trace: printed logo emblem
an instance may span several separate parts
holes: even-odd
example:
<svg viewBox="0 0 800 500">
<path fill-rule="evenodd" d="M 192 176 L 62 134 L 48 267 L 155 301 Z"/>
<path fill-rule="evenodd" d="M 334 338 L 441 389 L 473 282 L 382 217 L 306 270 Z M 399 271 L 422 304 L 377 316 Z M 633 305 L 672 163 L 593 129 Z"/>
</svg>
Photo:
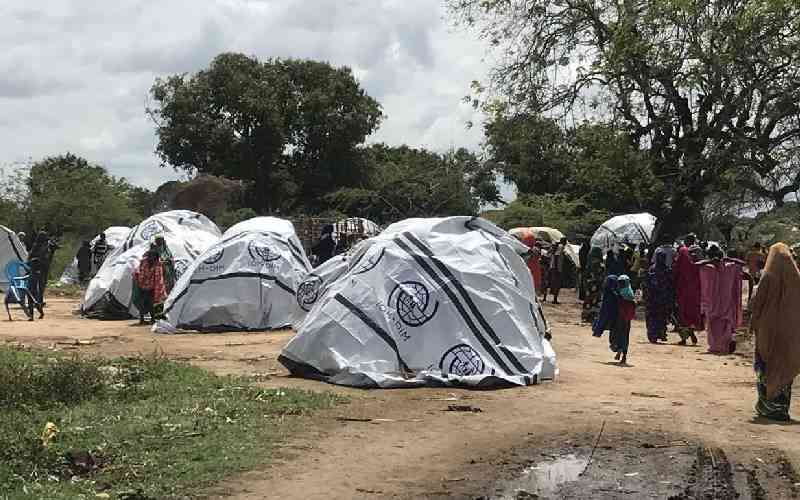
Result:
<svg viewBox="0 0 800 500">
<path fill-rule="evenodd" d="M 376 247 L 374 246 L 367 250 L 366 254 L 358 264 L 352 274 L 355 275 L 365 274 L 375 268 L 379 263 L 383 257 L 386 249 L 382 248 L 379 253 L 377 253 L 371 250 Z"/>
<path fill-rule="evenodd" d="M 248 250 L 252 259 L 255 261 L 260 261 L 265 263 L 277 260 L 281 258 L 281 255 L 272 251 L 265 241 L 251 240 L 248 246 Z"/>
<path fill-rule="evenodd" d="M 416 281 L 408 281 L 400 284 L 393 290 L 389 297 L 389 306 L 392 307 L 392 302 L 394 301 L 397 314 L 401 321 L 405 324 L 411 327 L 418 327 L 423 325 L 432 319 L 438 311 L 439 306 L 439 302 L 437 301 L 430 312 L 428 312 L 431 300 L 430 293 L 424 284 Z"/>
<path fill-rule="evenodd" d="M 484 374 L 486 367 L 479 354 L 471 347 L 465 344 L 461 344 L 456 346 L 445 352 L 440 362 L 439 367 L 443 375 L 468 376 L 480 375 Z"/>
<path fill-rule="evenodd" d="M 163 232 L 164 229 L 161 223 L 155 220 L 151 220 L 141 228 L 140 234 L 141 238 L 145 240 L 150 240 L 154 236 Z"/>
<path fill-rule="evenodd" d="M 219 262 L 222 258 L 224 254 L 224 247 L 218 250 L 212 254 L 207 257 L 209 258 L 204 259 L 203 263 L 206 265 L 213 265 Z"/>
<path fill-rule="evenodd" d="M 308 312 L 317 301 L 322 287 L 323 281 L 321 277 L 313 275 L 301 283 L 297 290 L 296 297 L 298 304 L 304 311 Z"/>
<path fill-rule="evenodd" d="M 189 262 L 184 259 L 175 260 L 174 264 L 176 276 L 179 279 L 189 267 Z"/>
</svg>

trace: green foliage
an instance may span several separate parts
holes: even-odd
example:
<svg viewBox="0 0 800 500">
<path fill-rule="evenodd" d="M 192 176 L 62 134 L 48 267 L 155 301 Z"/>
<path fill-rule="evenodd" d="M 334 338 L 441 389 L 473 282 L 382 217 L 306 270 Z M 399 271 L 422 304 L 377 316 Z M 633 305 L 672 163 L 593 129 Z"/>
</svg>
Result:
<svg viewBox="0 0 800 500">
<path fill-rule="evenodd" d="M 54 235 L 68 234 L 89 236 L 96 234 L 111 225 L 129 225 L 141 218 L 131 206 L 129 195 L 131 187 L 126 181 L 109 175 L 105 168 L 90 164 L 87 160 L 68 153 L 60 156 L 49 157 L 33 164 L 28 172 L 21 172 L 16 183 L 16 199 L 24 215 L 26 229 L 33 230 L 44 228 Z"/>
<path fill-rule="evenodd" d="M 243 221 L 256 217 L 257 213 L 251 208 L 243 208 L 235 210 L 222 212 L 215 220 L 218 226 L 224 231 L 236 224 Z"/>
<path fill-rule="evenodd" d="M 519 192 L 529 194 L 540 194 L 563 192 L 570 189 L 573 178 L 573 162 L 571 161 L 566 134 L 554 120 L 527 113 L 507 114 L 505 108 L 500 107 L 493 110 L 493 114 L 484 126 L 486 138 L 486 148 L 491 160 L 508 181 L 514 182 Z"/>
<path fill-rule="evenodd" d="M 580 237 L 591 236 L 598 226 L 609 218 L 609 213 L 604 211 L 591 208 L 584 201 L 568 199 L 565 195 L 523 195 L 502 210 L 487 212 L 483 216 L 506 230 L 518 227 L 550 227 L 558 229 L 573 241 L 577 241 Z"/>
<path fill-rule="evenodd" d="M 521 2 L 486 0 L 447 0 L 455 19 L 473 27 L 500 52 L 490 85 L 475 85 L 477 104 L 498 92 L 513 112 L 594 115 L 614 122 L 627 132 L 636 148 L 644 151 L 651 175 L 665 186 L 655 190 L 652 203 L 659 218 L 656 239 L 666 241 L 700 224 L 707 197 L 725 188 L 719 184 L 732 175 L 759 196 L 779 205 L 784 195 L 800 188 L 800 162 L 796 161 L 800 135 L 800 3 L 787 0 L 764 1 L 760 0 L 633 0 L 622 2 L 528 0 Z"/>
<path fill-rule="evenodd" d="M 283 436 L 299 430 L 293 417 L 331 406 L 342 400 L 331 393 L 316 393 L 287 389 L 261 389 L 245 378 L 219 377 L 200 369 L 159 359 L 84 360 L 62 358 L 0 349 L 0 490 L 6 499 L 41 498 L 55 499 L 93 498 L 97 491 L 105 490 L 115 499 L 137 492 L 139 499 L 187 498 L 232 474 L 264 465 Z M 59 433 L 45 446 L 41 434 L 47 422 L 55 423 Z M 88 466 L 76 457 L 84 456 L 92 461 Z"/>
<path fill-rule="evenodd" d="M 664 199 L 664 185 L 653 173 L 649 159 L 645 153 L 632 145 L 629 135 L 611 125 L 591 123 L 580 124 L 571 134 L 574 176 L 570 195 L 581 198 L 591 207 L 614 213 L 632 213 L 644 210 L 657 212 L 659 201 Z"/>
<path fill-rule="evenodd" d="M 796 202 L 788 202 L 782 207 L 752 217 L 739 219 L 733 229 L 734 244 L 743 248 L 749 248 L 753 243 L 758 242 L 764 245 L 769 245 L 780 242 L 792 245 L 800 243 L 800 204 Z"/>
<path fill-rule="evenodd" d="M 476 214 L 481 204 L 499 201 L 499 196 L 492 172 L 472 154 L 462 149 L 442 155 L 425 150 L 406 147 L 392 147 L 380 144 L 372 146 L 365 151 L 366 160 L 371 167 L 360 187 L 340 189 L 325 198 L 331 205 L 343 213 L 358 214 L 382 224 L 410 217 L 425 217 Z"/>
<path fill-rule="evenodd" d="M 487 148 L 491 161 L 507 180 L 516 184 L 519 193 L 539 195 L 559 192 L 570 198 L 581 199 L 594 208 L 619 213 L 658 209 L 663 196 L 664 185 L 654 176 L 647 154 L 633 145 L 629 134 L 611 124 L 585 122 L 573 129 L 563 130 L 556 121 L 527 113 L 507 115 L 505 108 L 494 106 L 494 114 L 486 124 Z"/>
<path fill-rule="evenodd" d="M 313 207 L 319 203 L 321 195 L 339 187 L 353 184 L 361 175 L 358 162 L 354 160 L 356 149 L 378 126 L 382 117 L 380 105 L 362 90 L 349 68 L 333 68 L 329 64 L 311 61 L 272 59 L 263 62 L 241 54 L 225 53 L 216 57 L 208 68 L 192 76 L 178 75 L 156 80 L 151 92 L 157 106 L 149 111 L 157 125 L 158 142 L 157 151 L 163 162 L 181 170 L 211 174 L 253 182 L 249 205 L 260 211 L 284 210 L 306 205 Z"/>
</svg>

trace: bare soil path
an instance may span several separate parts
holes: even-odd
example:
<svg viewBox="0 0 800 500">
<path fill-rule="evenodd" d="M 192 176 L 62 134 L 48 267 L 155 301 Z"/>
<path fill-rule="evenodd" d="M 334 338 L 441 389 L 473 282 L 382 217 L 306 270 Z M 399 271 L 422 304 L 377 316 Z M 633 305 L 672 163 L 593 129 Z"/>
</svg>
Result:
<svg viewBox="0 0 800 500">
<path fill-rule="evenodd" d="M 538 498 L 512 481 L 528 466 L 570 454 L 585 460 L 597 443 L 593 462 L 581 477 L 550 492 L 538 491 L 539 498 L 747 498 L 796 498 L 800 492 L 800 480 L 793 464 L 800 464 L 800 425 L 767 425 L 753 420 L 755 393 L 749 344 L 742 345 L 743 353 L 729 356 L 708 355 L 703 335 L 698 347 L 647 344 L 643 322 L 634 322 L 628 367 L 615 365 L 605 339 L 592 338 L 587 327 L 579 325 L 579 306 L 569 297 L 565 305 L 544 307 L 555 334 L 553 339 L 562 374 L 556 383 L 499 391 L 475 391 L 432 389 L 361 391 L 290 378 L 276 360 L 281 348 L 291 337 L 291 331 L 273 333 L 168 336 L 156 335 L 132 322 L 85 321 L 72 314 L 77 302 L 66 299 L 51 299 L 45 321 L 0 323 L 0 342 L 107 357 L 159 353 L 222 373 L 258 374 L 265 385 L 339 391 L 350 396 L 351 402 L 312 419 L 303 438 L 290 438 L 278 461 L 263 469 L 232 479 L 209 494 L 214 498 L 254 499 L 441 498 Z M 470 405 L 481 412 L 446 412 L 451 404 Z"/>
</svg>

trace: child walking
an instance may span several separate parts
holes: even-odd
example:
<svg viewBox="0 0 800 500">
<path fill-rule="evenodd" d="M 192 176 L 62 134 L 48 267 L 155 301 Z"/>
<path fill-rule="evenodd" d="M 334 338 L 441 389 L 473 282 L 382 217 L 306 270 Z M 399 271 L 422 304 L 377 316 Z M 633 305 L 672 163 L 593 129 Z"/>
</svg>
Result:
<svg viewBox="0 0 800 500">
<path fill-rule="evenodd" d="M 635 316 L 635 296 L 631 284 L 630 278 L 626 275 L 622 275 L 618 279 L 617 293 L 618 297 L 618 313 L 617 320 L 611 329 L 610 336 L 610 350 L 615 353 L 615 360 L 619 360 L 621 365 L 626 365 L 629 345 L 631 322 Z"/>
<path fill-rule="evenodd" d="M 611 351 L 615 353 L 615 358 L 622 366 L 627 363 L 631 322 L 635 315 L 635 298 L 630 279 L 627 275 L 616 276 L 611 274 L 606 281 L 600 313 L 593 326 L 593 335 L 600 338 L 606 330 L 610 331 L 609 343 Z"/>
</svg>

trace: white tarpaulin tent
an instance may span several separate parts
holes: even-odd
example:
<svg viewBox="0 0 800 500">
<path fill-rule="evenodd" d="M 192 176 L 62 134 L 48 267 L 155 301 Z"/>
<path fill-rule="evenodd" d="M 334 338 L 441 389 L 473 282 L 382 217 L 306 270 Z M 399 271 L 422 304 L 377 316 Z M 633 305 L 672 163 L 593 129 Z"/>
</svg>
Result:
<svg viewBox="0 0 800 500">
<path fill-rule="evenodd" d="M 614 217 L 602 224 L 594 234 L 591 239 L 591 247 L 601 247 L 604 251 L 612 250 L 616 246 L 625 243 L 632 245 L 637 245 L 641 243 L 649 244 L 656 224 L 656 217 L 648 213 L 641 213 L 639 214 L 630 214 Z"/>
<path fill-rule="evenodd" d="M 533 384 L 554 377 L 557 372 L 555 354 L 545 336 L 547 326 L 541 308 L 536 299 L 531 275 L 520 255 L 527 251 L 526 247 L 503 230 L 482 219 L 463 217 L 441 219 L 411 219 L 391 225 L 378 236 L 364 242 L 352 257 L 347 271 L 333 283 L 316 303 L 294 337 L 284 349 L 279 359 L 294 375 L 320 379 L 337 384 L 361 387 L 410 387 L 424 385 L 459 385 L 481 387 Z"/>
<path fill-rule="evenodd" d="M 138 266 L 140 260 L 156 236 L 163 236 L 174 258 L 176 274 L 181 275 L 197 257 L 220 239 L 221 233 L 218 227 L 209 219 L 203 215 L 185 210 L 175 210 L 154 215 L 132 229 L 123 243 L 107 256 L 105 262 L 90 283 L 85 294 L 82 306 L 82 313 L 90 318 L 107 319 L 125 319 L 139 314 L 132 302 L 132 283 L 133 273 Z"/>
<path fill-rule="evenodd" d="M 9 262 L 14 261 L 26 262 L 28 257 L 26 249 L 24 245 L 19 239 L 16 233 L 4 226 L 0 226 L 0 291 L 5 292 L 9 284 L 6 276 L 5 269 Z"/>
<path fill-rule="evenodd" d="M 105 234 L 108 247 L 108 256 L 112 253 L 114 249 L 124 244 L 131 230 L 129 227 L 117 226 L 112 226 L 102 232 Z M 77 284 L 79 280 L 78 261 L 77 263 L 77 255 L 65 269 L 59 281 L 62 284 L 66 285 Z M 99 234 L 91 240 L 92 249 L 99 238 Z"/>
<path fill-rule="evenodd" d="M 173 333 L 183 330 L 193 330 L 206 332 L 221 331 L 260 331 L 286 327 L 290 325 L 298 307 L 296 293 L 301 282 L 312 269 L 291 222 L 273 217 L 258 217 L 233 226 L 225 233 L 220 241 L 207 250 L 191 264 L 170 294 L 165 304 L 166 319 L 157 323 L 156 332 Z"/>
</svg>

